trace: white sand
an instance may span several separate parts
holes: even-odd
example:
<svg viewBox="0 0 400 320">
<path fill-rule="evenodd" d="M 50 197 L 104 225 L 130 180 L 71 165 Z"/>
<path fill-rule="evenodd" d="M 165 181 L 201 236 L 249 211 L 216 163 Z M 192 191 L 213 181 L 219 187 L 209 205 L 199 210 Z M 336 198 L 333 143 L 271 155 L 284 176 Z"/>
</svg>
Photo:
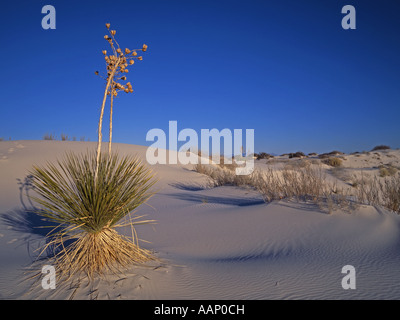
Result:
<svg viewBox="0 0 400 320">
<path fill-rule="evenodd" d="M 43 240 L 43 230 L 34 227 L 40 226 L 40 219 L 27 215 L 24 206 L 30 207 L 29 200 L 21 194 L 17 179 L 24 180 L 33 164 L 43 164 L 62 156 L 66 150 L 82 151 L 95 147 L 95 142 L 27 141 L 2 141 L 0 148 L 0 299 L 67 299 L 72 296 L 76 299 L 320 299 L 400 299 L 400 217 L 383 209 L 363 206 L 351 214 L 337 211 L 330 215 L 320 211 L 315 205 L 283 201 L 265 204 L 259 194 L 247 188 L 227 187 L 207 188 L 207 178 L 191 170 L 193 165 L 159 165 L 153 166 L 160 180 L 156 185 L 160 192 L 149 201 L 150 206 L 142 206 L 137 213 L 159 221 L 156 225 L 138 226 L 137 231 L 140 238 L 151 242 L 141 244 L 146 248 L 155 250 L 156 254 L 164 262 L 145 267 L 136 267 L 120 277 L 109 276 L 107 280 L 98 280 L 88 286 L 84 280 L 77 290 L 69 287 L 46 291 L 39 286 L 30 291 L 27 282 L 19 283 L 22 278 L 23 268 L 32 261 L 33 251 Z M 332 179 L 342 178 L 344 185 L 362 170 L 370 174 L 377 174 L 379 163 L 399 165 L 400 151 L 379 152 L 379 158 L 373 153 L 358 156 L 345 154 L 344 169 L 333 174 Z M 356 290 L 344 290 L 340 283 L 345 275 L 341 273 L 343 265 L 353 265 L 356 270 Z M 144 159 L 146 147 L 121 144 L 114 144 L 121 154 L 136 153 Z M 266 160 L 256 161 L 256 167 L 265 167 Z"/>
</svg>

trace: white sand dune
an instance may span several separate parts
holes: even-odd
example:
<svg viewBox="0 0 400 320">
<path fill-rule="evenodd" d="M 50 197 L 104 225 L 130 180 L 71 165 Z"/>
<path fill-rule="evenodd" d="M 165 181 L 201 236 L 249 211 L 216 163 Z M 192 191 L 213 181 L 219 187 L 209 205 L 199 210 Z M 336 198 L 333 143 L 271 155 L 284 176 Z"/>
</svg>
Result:
<svg viewBox="0 0 400 320">
<path fill-rule="evenodd" d="M 105 280 L 97 280 L 90 284 L 83 281 L 75 286 L 46 290 L 38 286 L 30 290 L 27 282 L 21 282 L 24 267 L 31 263 L 34 251 L 44 239 L 44 230 L 36 228 L 41 222 L 39 218 L 27 213 L 30 203 L 17 179 L 23 182 L 33 164 L 44 164 L 62 156 L 66 150 L 81 151 L 95 147 L 95 143 L 50 141 L 2 141 L 0 148 L 0 298 L 7 299 L 129 299 L 400 299 L 400 217 L 381 208 L 362 206 L 351 214 L 339 211 L 328 215 L 312 204 L 283 201 L 266 204 L 258 193 L 250 189 L 227 186 L 214 188 L 208 188 L 207 178 L 193 171 L 191 165 L 153 165 L 159 179 L 157 184 L 158 192 L 146 205 L 139 208 L 138 214 L 146 214 L 148 218 L 157 220 L 157 225 L 144 225 L 137 228 L 139 237 L 149 242 L 143 242 L 141 246 L 154 250 L 161 261 L 145 267 L 134 267 L 121 276 L 110 276 Z M 344 169 L 348 174 L 357 174 L 361 168 L 375 172 L 374 167 L 387 160 L 399 164 L 400 151 L 388 151 L 375 160 L 374 154 L 358 156 L 345 154 Z M 341 271 L 346 264 L 356 268 L 356 290 L 344 290 L 340 284 L 344 275 Z M 115 144 L 113 148 L 123 153 L 137 154 L 145 160 L 146 147 L 121 144 Z M 258 167 L 264 167 L 266 162 L 255 161 Z"/>
</svg>

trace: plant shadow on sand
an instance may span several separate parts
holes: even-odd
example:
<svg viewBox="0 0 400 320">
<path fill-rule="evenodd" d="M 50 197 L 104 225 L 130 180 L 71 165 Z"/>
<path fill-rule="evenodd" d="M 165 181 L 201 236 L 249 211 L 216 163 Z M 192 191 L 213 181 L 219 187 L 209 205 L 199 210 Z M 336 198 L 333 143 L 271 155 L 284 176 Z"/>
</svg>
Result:
<svg viewBox="0 0 400 320">
<path fill-rule="evenodd" d="M 52 234 L 56 233 L 61 229 L 61 225 L 51 221 L 43 217 L 39 214 L 39 209 L 35 207 L 30 198 L 30 193 L 34 188 L 32 184 L 32 176 L 28 175 L 22 180 L 17 178 L 19 188 L 21 207 L 16 208 L 0 214 L 0 219 L 3 225 L 10 230 L 19 234 L 17 246 L 25 246 L 30 260 L 27 265 L 22 265 L 21 270 L 22 274 L 17 281 L 18 286 L 22 286 L 22 291 L 15 297 L 23 296 L 37 287 L 41 287 L 39 279 L 41 274 L 41 270 L 44 264 L 48 264 L 50 259 L 54 258 L 59 251 L 57 248 L 48 245 L 52 240 Z M 65 246 L 70 245 L 75 240 L 66 240 Z M 25 290 L 27 284 L 29 289 Z"/>
<path fill-rule="evenodd" d="M 186 191 L 198 191 L 205 190 L 209 189 L 209 188 L 200 184 L 188 184 L 176 182 L 177 183 L 170 183 L 169 185 L 174 188 Z"/>
<path fill-rule="evenodd" d="M 248 206 L 264 204 L 265 203 L 262 199 L 253 197 L 251 198 L 239 198 L 220 196 L 211 196 L 202 194 L 182 193 L 176 193 L 171 195 L 173 197 L 180 200 L 188 201 L 198 203 L 208 203 L 228 205 L 237 206 Z M 195 192 L 198 190 L 193 190 L 191 191 Z"/>
<path fill-rule="evenodd" d="M 269 261 L 275 261 L 278 259 L 283 259 L 288 258 L 292 255 L 292 251 L 288 249 L 289 250 L 272 251 L 268 251 L 252 252 L 245 254 L 232 255 L 216 257 L 206 258 L 201 260 L 205 262 L 219 263 L 223 264 L 224 263 L 230 264 L 235 263 L 251 263 L 258 262 L 264 264 Z"/>
<path fill-rule="evenodd" d="M 0 214 L 0 218 L 4 224 L 11 230 L 22 234 L 24 242 L 27 245 L 30 256 L 34 259 L 39 259 L 39 255 L 35 256 L 31 250 L 38 251 L 39 247 L 44 245 L 43 244 L 44 239 L 48 243 L 51 239 L 51 234 L 56 232 L 60 229 L 60 225 L 45 218 L 38 214 L 39 209 L 35 207 L 30 198 L 29 192 L 34 189 L 32 183 L 32 176 L 28 175 L 23 180 L 17 179 L 19 187 L 21 207 L 4 213 Z M 41 259 L 45 259 L 50 257 L 55 254 L 49 248 L 44 255 L 43 253 Z"/>
<path fill-rule="evenodd" d="M 183 191 L 188 191 L 186 192 L 178 193 L 174 193 L 169 195 L 177 199 L 187 201 L 198 203 L 209 203 L 229 205 L 238 206 L 248 206 L 252 205 L 263 204 L 264 202 L 261 198 L 251 197 L 247 197 L 237 198 L 221 196 L 211 196 L 204 194 L 198 192 L 214 189 L 219 187 L 209 186 L 205 186 L 201 184 L 189 183 L 181 183 L 178 182 L 169 184 L 170 186 Z"/>
<path fill-rule="evenodd" d="M 267 202 L 263 199 L 262 195 L 256 196 L 255 195 L 238 197 L 237 195 L 227 196 L 212 196 L 201 193 L 201 191 L 219 188 L 220 187 L 205 187 L 198 184 L 191 184 L 175 183 L 169 185 L 171 186 L 187 192 L 176 193 L 170 194 L 170 196 L 180 200 L 193 202 L 203 204 L 208 203 L 237 206 L 242 207 L 257 205 L 268 205 L 272 203 L 283 207 L 314 212 L 322 214 L 327 214 L 328 212 L 319 205 L 315 203 L 307 201 L 300 201 L 289 199 L 276 200 L 272 202 Z M 242 187 L 233 186 L 236 188 L 242 189 Z"/>
</svg>

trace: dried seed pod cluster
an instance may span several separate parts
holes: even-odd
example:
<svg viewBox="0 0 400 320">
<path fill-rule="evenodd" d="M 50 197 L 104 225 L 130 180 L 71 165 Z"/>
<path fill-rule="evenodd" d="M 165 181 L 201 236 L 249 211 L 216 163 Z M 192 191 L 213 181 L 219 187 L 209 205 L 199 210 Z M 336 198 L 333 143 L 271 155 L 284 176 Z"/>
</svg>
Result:
<svg viewBox="0 0 400 320">
<path fill-rule="evenodd" d="M 103 39 L 107 40 L 111 48 L 111 54 L 107 54 L 106 50 L 101 51 L 105 57 L 106 66 L 107 74 L 105 78 L 108 84 L 111 76 L 110 86 L 108 87 L 107 94 L 116 97 L 119 91 L 123 91 L 127 93 L 132 93 L 133 91 L 131 83 L 129 82 L 125 84 L 121 83 L 121 81 L 126 81 L 126 77 L 125 74 L 129 72 L 128 66 L 132 66 L 135 59 L 142 60 L 142 56 L 138 56 L 138 51 L 146 52 L 148 46 L 144 43 L 141 49 L 132 49 L 126 48 L 122 50 L 119 45 L 115 38 L 116 30 L 110 30 L 111 25 L 108 23 L 106 23 L 106 27 L 110 35 L 105 35 Z M 99 75 L 98 70 L 94 74 Z"/>
</svg>

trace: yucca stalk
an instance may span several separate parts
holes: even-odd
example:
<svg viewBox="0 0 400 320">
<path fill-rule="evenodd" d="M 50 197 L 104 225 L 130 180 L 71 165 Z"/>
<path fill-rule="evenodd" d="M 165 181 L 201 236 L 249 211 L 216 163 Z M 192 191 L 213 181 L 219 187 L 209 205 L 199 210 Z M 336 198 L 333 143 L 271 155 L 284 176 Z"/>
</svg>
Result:
<svg viewBox="0 0 400 320">
<path fill-rule="evenodd" d="M 101 149 L 102 139 L 102 124 L 103 120 L 104 112 L 107 96 L 107 94 L 112 83 L 114 75 L 116 70 L 114 68 L 110 74 L 108 79 L 104 93 L 103 98 L 100 115 L 98 126 L 98 141 L 96 159 L 95 179 L 97 179 L 98 171 L 99 166 Z"/>
<path fill-rule="evenodd" d="M 92 278 L 95 273 L 101 274 L 105 271 L 110 270 L 118 271 L 122 267 L 126 267 L 132 263 L 140 263 L 153 258 L 149 251 L 140 248 L 134 227 L 139 224 L 154 222 L 150 220 L 139 221 L 142 217 L 130 217 L 135 209 L 146 202 L 154 194 L 150 190 L 155 182 L 153 173 L 137 158 L 128 156 L 120 157 L 116 154 L 108 155 L 101 154 L 97 165 L 97 155 L 93 152 L 80 155 L 69 153 L 55 164 L 48 163 L 46 167 L 33 166 L 32 174 L 34 188 L 38 195 L 31 198 L 41 206 L 37 213 L 50 220 L 60 224 L 60 230 L 51 234 L 49 242 L 44 249 L 54 248 L 55 252 L 55 262 L 57 269 L 62 276 L 83 272 Z M 130 225 L 132 234 L 131 238 L 118 234 L 115 228 Z M 73 242 L 67 246 L 63 245 L 69 240 Z M 95 178 L 97 168 L 99 173 Z"/>
<path fill-rule="evenodd" d="M 107 80 L 103 98 L 98 126 L 98 141 L 96 157 L 95 179 L 97 179 L 100 157 L 102 141 L 102 124 L 107 96 L 110 95 L 110 121 L 109 136 L 108 153 L 111 158 L 112 130 L 113 102 L 114 97 L 116 97 L 120 91 L 124 91 L 126 93 L 132 93 L 133 91 L 132 86 L 130 82 L 123 84 L 123 81 L 126 81 L 126 73 L 129 73 L 128 65 L 132 66 L 135 60 L 143 60 L 142 56 L 137 56 L 137 52 L 140 51 L 145 52 L 147 49 L 147 45 L 143 44 L 142 49 L 130 49 L 126 48 L 123 52 L 115 38 L 116 30 L 110 30 L 110 24 L 106 22 L 106 27 L 108 31 L 109 35 L 105 35 L 104 37 L 108 42 L 111 48 L 112 54 L 108 55 L 106 50 L 102 50 L 105 57 L 107 76 L 101 77 Z M 99 72 L 95 70 L 95 74 L 100 76 Z"/>
<path fill-rule="evenodd" d="M 111 95 L 110 102 L 110 114 L 109 131 L 109 136 L 108 153 L 111 158 L 112 139 L 112 128 L 113 110 L 113 101 L 114 95 Z"/>
</svg>

